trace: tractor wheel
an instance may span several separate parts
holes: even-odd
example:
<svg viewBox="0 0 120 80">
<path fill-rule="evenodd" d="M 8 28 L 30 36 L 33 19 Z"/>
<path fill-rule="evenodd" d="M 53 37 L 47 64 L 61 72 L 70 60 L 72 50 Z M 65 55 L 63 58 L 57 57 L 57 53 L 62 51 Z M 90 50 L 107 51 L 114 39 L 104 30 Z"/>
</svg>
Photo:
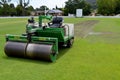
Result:
<svg viewBox="0 0 120 80">
<path fill-rule="evenodd" d="M 74 38 L 73 38 L 69 40 L 68 39 L 67 48 L 68 48 L 72 47 L 74 40 Z"/>
</svg>

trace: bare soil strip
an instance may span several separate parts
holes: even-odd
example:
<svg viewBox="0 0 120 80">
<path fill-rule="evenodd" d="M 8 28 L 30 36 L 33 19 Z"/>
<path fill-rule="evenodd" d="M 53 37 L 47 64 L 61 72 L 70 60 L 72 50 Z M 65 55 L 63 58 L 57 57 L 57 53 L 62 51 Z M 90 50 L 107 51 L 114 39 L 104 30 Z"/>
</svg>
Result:
<svg viewBox="0 0 120 80">
<path fill-rule="evenodd" d="M 85 22 L 75 24 L 75 36 L 82 38 L 85 38 L 89 33 L 90 32 L 91 32 L 94 27 L 94 25 L 98 23 L 100 21 L 96 20 L 89 20 L 87 21 L 83 21 Z"/>
</svg>

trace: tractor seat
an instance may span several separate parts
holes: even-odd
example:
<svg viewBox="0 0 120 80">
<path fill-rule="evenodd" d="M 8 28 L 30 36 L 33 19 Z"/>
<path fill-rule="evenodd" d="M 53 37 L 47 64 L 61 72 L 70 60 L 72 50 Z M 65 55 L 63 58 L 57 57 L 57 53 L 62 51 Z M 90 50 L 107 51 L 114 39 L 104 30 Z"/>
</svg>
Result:
<svg viewBox="0 0 120 80">
<path fill-rule="evenodd" d="M 57 28 L 61 27 L 63 22 L 63 18 L 61 17 L 54 17 L 52 21 L 49 23 L 47 24 L 52 28 Z M 51 24 L 50 25 L 50 23 L 51 23 Z"/>
</svg>

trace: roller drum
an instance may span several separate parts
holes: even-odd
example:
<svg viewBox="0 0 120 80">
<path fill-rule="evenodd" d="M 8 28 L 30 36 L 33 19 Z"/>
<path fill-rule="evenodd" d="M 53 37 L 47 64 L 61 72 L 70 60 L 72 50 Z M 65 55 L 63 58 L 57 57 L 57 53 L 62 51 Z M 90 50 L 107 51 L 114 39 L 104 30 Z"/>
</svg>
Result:
<svg viewBox="0 0 120 80">
<path fill-rule="evenodd" d="M 27 46 L 27 43 L 17 42 L 7 42 L 5 46 L 4 50 L 7 56 L 20 57 L 24 57 L 25 55 L 25 50 Z"/>
<path fill-rule="evenodd" d="M 49 61 L 53 61 L 51 62 L 55 61 L 56 57 L 56 56 L 53 50 L 53 45 L 43 44 L 37 44 L 32 43 L 28 44 L 26 51 L 26 56 L 30 58 L 40 59 Z"/>
<path fill-rule="evenodd" d="M 8 56 L 15 57 L 24 57 L 28 58 L 37 59 L 43 60 L 52 61 L 52 62 L 56 60 L 56 55 L 54 51 L 53 50 L 53 45 L 43 44 L 28 43 L 16 42 L 12 42 L 8 41 L 5 46 L 4 50 L 6 55 Z"/>
</svg>

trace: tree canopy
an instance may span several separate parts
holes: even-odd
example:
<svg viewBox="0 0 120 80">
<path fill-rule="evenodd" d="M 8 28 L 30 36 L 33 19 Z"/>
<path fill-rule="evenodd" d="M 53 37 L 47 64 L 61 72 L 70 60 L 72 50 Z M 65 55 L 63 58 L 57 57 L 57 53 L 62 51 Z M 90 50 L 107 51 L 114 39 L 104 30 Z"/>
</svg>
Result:
<svg viewBox="0 0 120 80">
<path fill-rule="evenodd" d="M 48 10 L 50 9 L 46 6 L 44 5 L 43 5 L 41 6 L 39 7 L 41 8 L 36 8 L 36 10 L 44 11 L 45 9 Z"/>
<path fill-rule="evenodd" d="M 30 15 L 31 10 L 32 11 L 36 11 L 36 10 L 40 11 L 44 11 L 46 7 L 46 10 L 50 9 L 46 6 L 42 5 L 38 8 L 34 9 L 33 6 L 29 5 L 29 4 L 31 0 L 18 0 L 18 4 L 17 6 L 13 5 L 15 4 L 10 2 L 13 0 L 0 0 L 0 16 L 25 16 Z M 65 2 L 65 7 L 63 8 L 58 8 L 57 4 L 55 7 L 55 8 L 52 9 L 58 9 L 63 11 L 64 13 L 64 15 L 68 15 L 69 13 L 72 14 L 76 14 L 76 9 L 83 9 L 83 15 L 88 15 L 90 14 L 92 9 L 91 8 L 92 3 L 91 5 L 86 1 L 88 0 L 69 0 Z M 97 8 L 95 8 L 99 14 L 106 15 L 111 15 L 120 14 L 120 0 L 96 0 L 97 2 Z"/>
<path fill-rule="evenodd" d="M 3 5 L 9 3 L 7 2 L 11 2 L 11 0 L 0 0 L 0 5 Z"/>
<path fill-rule="evenodd" d="M 109 15 L 118 13 L 119 12 L 120 12 L 120 11 L 119 8 L 120 10 L 119 4 L 120 6 L 120 0 L 108 0 L 110 1 L 106 0 L 97 0 L 98 9 L 98 13 L 105 15 Z"/>
<path fill-rule="evenodd" d="M 30 12 L 34 10 L 35 9 L 31 6 L 28 6 L 30 1 L 31 0 L 19 0 L 19 4 L 15 7 L 16 6 L 12 3 L 9 3 L 13 0 L 0 0 L 0 15 L 3 16 L 21 16 L 30 15 Z"/>
<path fill-rule="evenodd" d="M 90 11 L 91 7 L 89 3 L 88 3 L 84 0 L 69 0 L 66 2 L 65 9 L 65 15 L 69 14 L 67 13 L 76 14 L 76 9 L 83 9 L 83 14 L 86 15 L 90 14 Z"/>
</svg>

